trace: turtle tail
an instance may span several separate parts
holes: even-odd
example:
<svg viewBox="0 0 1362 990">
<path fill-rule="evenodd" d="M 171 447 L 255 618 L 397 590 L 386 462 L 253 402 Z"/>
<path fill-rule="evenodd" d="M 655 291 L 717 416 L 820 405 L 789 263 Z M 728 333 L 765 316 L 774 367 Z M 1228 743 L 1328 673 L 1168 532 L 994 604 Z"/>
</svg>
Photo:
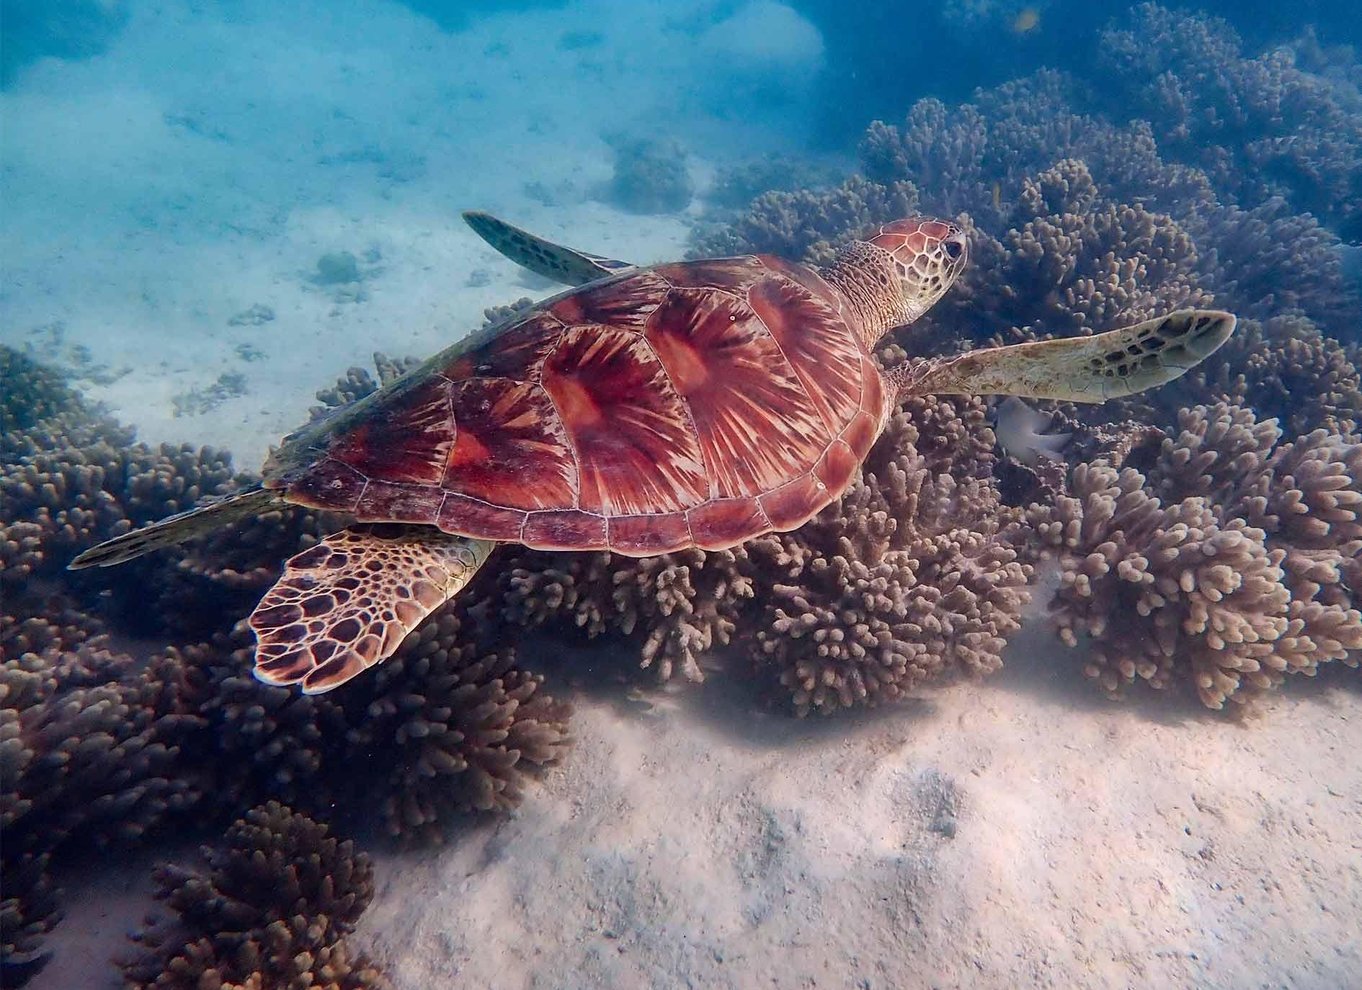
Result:
<svg viewBox="0 0 1362 990">
<path fill-rule="evenodd" d="M 97 566 L 106 567 L 120 564 L 155 550 L 178 545 L 193 538 L 245 518 L 255 516 L 285 502 L 278 493 L 256 486 L 245 491 L 219 499 L 172 516 L 102 543 L 81 553 L 67 565 L 70 571 Z"/>
</svg>

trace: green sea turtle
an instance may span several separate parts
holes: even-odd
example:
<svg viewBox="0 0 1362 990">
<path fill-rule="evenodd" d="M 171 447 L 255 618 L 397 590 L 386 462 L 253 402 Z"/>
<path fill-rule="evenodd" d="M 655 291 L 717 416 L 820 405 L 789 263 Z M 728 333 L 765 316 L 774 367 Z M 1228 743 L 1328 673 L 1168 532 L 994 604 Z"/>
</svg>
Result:
<svg viewBox="0 0 1362 990">
<path fill-rule="evenodd" d="M 485 214 L 469 213 L 468 223 L 504 255 L 539 273 L 576 287 L 450 347 L 387 387 L 288 436 L 265 462 L 262 485 L 132 532 L 82 553 L 70 566 L 112 565 L 286 503 L 349 513 L 356 523 L 292 558 L 249 618 L 258 639 L 255 674 L 268 684 L 300 684 L 306 693 L 328 691 L 388 657 L 425 616 L 460 591 L 501 541 L 554 550 L 607 550 L 640 557 L 690 547 L 724 549 L 765 533 L 797 529 L 843 492 L 901 398 L 912 393 L 999 394 L 1095 403 L 1169 382 L 1217 349 L 1234 329 L 1235 317 L 1219 311 L 1179 311 L 1120 330 L 913 361 L 885 372 L 873 352 L 885 332 L 918 319 L 947 291 L 966 263 L 967 237 L 953 222 L 921 218 L 898 220 L 845 247 L 830 268 L 817 268 L 764 255 L 639 267 L 554 245 Z"/>
</svg>

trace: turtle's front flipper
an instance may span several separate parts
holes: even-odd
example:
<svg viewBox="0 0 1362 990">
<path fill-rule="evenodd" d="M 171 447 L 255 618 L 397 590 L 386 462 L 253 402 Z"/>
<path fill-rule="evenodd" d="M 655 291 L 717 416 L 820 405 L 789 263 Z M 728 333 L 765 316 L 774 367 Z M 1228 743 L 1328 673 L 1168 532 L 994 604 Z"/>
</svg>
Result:
<svg viewBox="0 0 1362 990">
<path fill-rule="evenodd" d="M 301 682 L 306 694 L 329 691 L 390 656 L 425 617 L 464 588 L 494 547 L 491 542 L 446 534 L 429 526 L 361 525 L 337 532 L 289 560 L 281 577 L 262 599 L 248 620 L 257 637 L 255 676 L 268 684 L 285 685 Z"/>
<path fill-rule="evenodd" d="M 949 359 L 905 365 L 890 375 L 891 382 L 898 386 L 898 394 L 999 394 L 1094 403 L 1140 392 L 1174 380 L 1219 348 L 1234 331 L 1237 317 L 1222 311 L 1182 310 L 1129 327 L 1086 337 L 1059 339 L 974 351 Z"/>
<path fill-rule="evenodd" d="M 501 254 L 530 271 L 557 282 L 573 286 L 586 284 L 608 276 L 631 270 L 637 266 L 624 262 L 595 255 L 550 242 L 483 212 L 467 211 L 461 215 L 474 231 Z"/>
<path fill-rule="evenodd" d="M 164 519 L 102 543 L 81 553 L 68 564 L 68 569 L 77 570 L 96 566 L 107 567 L 125 562 L 155 550 L 178 545 L 199 536 L 242 519 L 255 516 L 286 503 L 277 493 L 260 487 L 256 487 L 208 503 Z"/>
</svg>

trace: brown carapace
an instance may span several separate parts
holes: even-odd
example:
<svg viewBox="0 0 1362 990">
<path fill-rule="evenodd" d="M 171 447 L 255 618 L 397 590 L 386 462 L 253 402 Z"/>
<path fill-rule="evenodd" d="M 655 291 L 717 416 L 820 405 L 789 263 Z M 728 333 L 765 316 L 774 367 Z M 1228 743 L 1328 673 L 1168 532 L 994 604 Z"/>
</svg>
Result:
<svg viewBox="0 0 1362 990">
<path fill-rule="evenodd" d="M 1189 310 L 1107 334 L 971 352 L 954 358 L 912 362 L 886 375 L 872 353 L 886 331 L 917 319 L 948 290 L 966 261 L 966 236 L 948 221 L 915 218 L 884 225 L 823 270 L 765 255 L 636 267 L 554 245 L 484 214 L 468 214 L 473 229 L 515 261 L 580 286 L 448 349 L 393 384 L 286 438 L 264 467 L 264 486 L 109 542 L 80 556 L 72 566 L 109 565 L 282 502 L 349 513 L 358 523 L 294 558 L 250 618 L 258 637 L 257 676 L 271 683 L 302 683 L 306 691 L 327 691 L 389 655 L 428 612 L 461 589 L 499 541 L 555 550 L 606 550 L 639 557 L 690 547 L 719 549 L 803 524 L 844 491 L 900 398 L 910 392 L 986 392 L 1094 401 L 1151 387 L 1176 377 L 1219 346 L 1234 328 L 1230 314 Z"/>
</svg>

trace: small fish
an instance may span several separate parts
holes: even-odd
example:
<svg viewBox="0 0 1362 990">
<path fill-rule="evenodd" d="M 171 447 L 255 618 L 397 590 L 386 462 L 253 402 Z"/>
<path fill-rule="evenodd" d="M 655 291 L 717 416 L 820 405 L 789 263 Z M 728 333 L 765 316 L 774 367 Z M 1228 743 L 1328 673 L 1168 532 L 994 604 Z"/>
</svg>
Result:
<svg viewBox="0 0 1362 990">
<path fill-rule="evenodd" d="M 1001 187 L 999 181 L 994 181 L 991 188 L 993 208 L 997 209 L 1001 209 Z"/>
<path fill-rule="evenodd" d="M 1034 7 L 1026 7 L 1021 10 L 1012 21 L 1011 26 L 1012 31 L 1020 36 L 1031 32 L 1038 28 L 1041 19 L 1039 11 Z"/>
<path fill-rule="evenodd" d="M 1041 457 L 1056 460 L 1062 459 L 1060 452 L 1073 434 L 1046 434 L 1041 432 L 1050 425 L 1051 416 L 1034 410 L 1022 400 L 1014 396 L 1009 396 L 996 406 L 994 431 L 999 445 L 1005 453 L 1032 467 L 1037 465 Z"/>
</svg>

